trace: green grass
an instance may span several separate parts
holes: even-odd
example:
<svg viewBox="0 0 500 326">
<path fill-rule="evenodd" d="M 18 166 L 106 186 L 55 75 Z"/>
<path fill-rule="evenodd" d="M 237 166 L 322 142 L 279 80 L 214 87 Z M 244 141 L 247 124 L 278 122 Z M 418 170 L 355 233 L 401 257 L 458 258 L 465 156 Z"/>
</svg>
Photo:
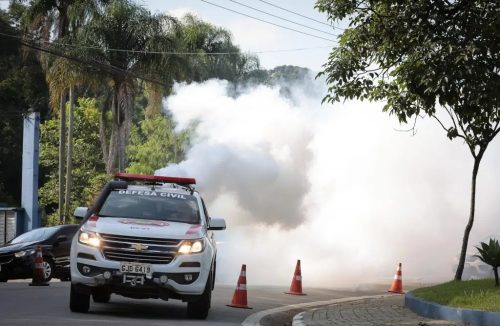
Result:
<svg viewBox="0 0 500 326">
<path fill-rule="evenodd" d="M 454 307 L 487 311 L 500 312 L 500 287 L 495 287 L 495 283 L 493 279 L 483 279 L 485 280 L 456 281 L 452 281 L 434 286 L 430 287 L 422 288 L 412 291 L 415 295 L 423 299 L 437 303 Z"/>
</svg>

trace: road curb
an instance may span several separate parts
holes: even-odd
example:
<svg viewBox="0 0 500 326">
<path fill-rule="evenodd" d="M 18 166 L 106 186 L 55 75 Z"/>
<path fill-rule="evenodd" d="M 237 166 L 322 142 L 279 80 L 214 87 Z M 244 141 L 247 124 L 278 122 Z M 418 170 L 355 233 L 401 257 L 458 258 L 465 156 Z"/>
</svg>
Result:
<svg viewBox="0 0 500 326">
<path fill-rule="evenodd" d="M 247 326 L 261 326 L 260 321 L 265 317 L 272 314 L 283 312 L 295 309 L 310 308 L 332 304 L 352 301 L 356 301 L 365 299 L 380 298 L 386 297 L 392 295 L 374 295 L 370 296 L 351 297 L 331 300 L 310 302 L 298 304 L 289 305 L 281 307 L 260 311 L 253 314 L 247 317 L 240 325 Z M 299 324 L 300 320 L 298 318 L 296 322 L 296 318 L 303 313 L 296 314 L 294 317 L 293 325 L 305 325 L 303 323 Z"/>
<path fill-rule="evenodd" d="M 496 312 L 490 312 L 475 310 L 465 309 L 447 306 L 430 302 L 415 296 L 412 292 L 408 292 L 405 296 L 405 306 L 415 313 L 428 318 L 439 319 L 451 321 L 456 321 L 466 323 L 471 323 L 478 326 L 496 326 L 500 325 L 500 313 Z"/>
</svg>

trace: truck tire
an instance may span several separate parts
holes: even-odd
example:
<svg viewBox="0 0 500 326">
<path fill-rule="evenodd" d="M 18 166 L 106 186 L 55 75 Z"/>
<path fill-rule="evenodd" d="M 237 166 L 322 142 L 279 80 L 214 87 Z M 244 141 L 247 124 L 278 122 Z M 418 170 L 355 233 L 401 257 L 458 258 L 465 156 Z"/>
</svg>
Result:
<svg viewBox="0 0 500 326">
<path fill-rule="evenodd" d="M 187 314 L 189 318 L 196 319 L 206 319 L 211 305 L 212 285 L 213 282 L 211 273 L 207 281 L 204 292 L 197 301 L 193 302 L 188 302 L 187 307 Z"/>
<path fill-rule="evenodd" d="M 74 285 L 72 283 L 70 291 L 70 309 L 72 312 L 87 313 L 89 309 L 90 301 L 90 295 L 88 294 L 81 293 L 77 292 Z"/>
<path fill-rule="evenodd" d="M 92 293 L 93 302 L 100 303 L 107 303 L 110 301 L 111 293 L 104 291 L 99 291 Z"/>
</svg>

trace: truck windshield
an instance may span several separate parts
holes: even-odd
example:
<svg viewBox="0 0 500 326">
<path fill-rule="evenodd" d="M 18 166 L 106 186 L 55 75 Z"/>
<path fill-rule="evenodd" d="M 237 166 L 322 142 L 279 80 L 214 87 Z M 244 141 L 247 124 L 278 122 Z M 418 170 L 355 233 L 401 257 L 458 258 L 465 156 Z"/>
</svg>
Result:
<svg viewBox="0 0 500 326">
<path fill-rule="evenodd" d="M 117 217 L 141 219 L 158 220 L 196 224 L 200 224 L 200 216 L 197 199 L 191 195 L 167 192 L 144 190 L 118 190 L 110 192 L 98 215 L 108 217 Z"/>
</svg>

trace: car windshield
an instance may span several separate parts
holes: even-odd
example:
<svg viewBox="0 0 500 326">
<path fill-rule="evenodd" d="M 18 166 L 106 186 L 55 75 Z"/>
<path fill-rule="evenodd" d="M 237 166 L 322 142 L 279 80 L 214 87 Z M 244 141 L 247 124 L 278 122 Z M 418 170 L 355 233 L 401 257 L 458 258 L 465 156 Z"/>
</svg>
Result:
<svg viewBox="0 0 500 326">
<path fill-rule="evenodd" d="M 119 217 L 141 219 L 158 220 L 196 224 L 200 223 L 200 216 L 198 204 L 196 197 L 191 195 L 175 193 L 144 190 L 117 190 L 110 193 L 102 207 L 99 213 L 100 216 L 113 217 Z"/>
<path fill-rule="evenodd" d="M 21 235 L 17 237 L 10 241 L 11 244 L 21 243 L 25 242 L 29 242 L 42 241 L 47 239 L 53 235 L 59 228 L 60 227 L 46 227 L 48 228 L 43 227 L 45 228 L 40 228 L 32 230 Z"/>
</svg>

